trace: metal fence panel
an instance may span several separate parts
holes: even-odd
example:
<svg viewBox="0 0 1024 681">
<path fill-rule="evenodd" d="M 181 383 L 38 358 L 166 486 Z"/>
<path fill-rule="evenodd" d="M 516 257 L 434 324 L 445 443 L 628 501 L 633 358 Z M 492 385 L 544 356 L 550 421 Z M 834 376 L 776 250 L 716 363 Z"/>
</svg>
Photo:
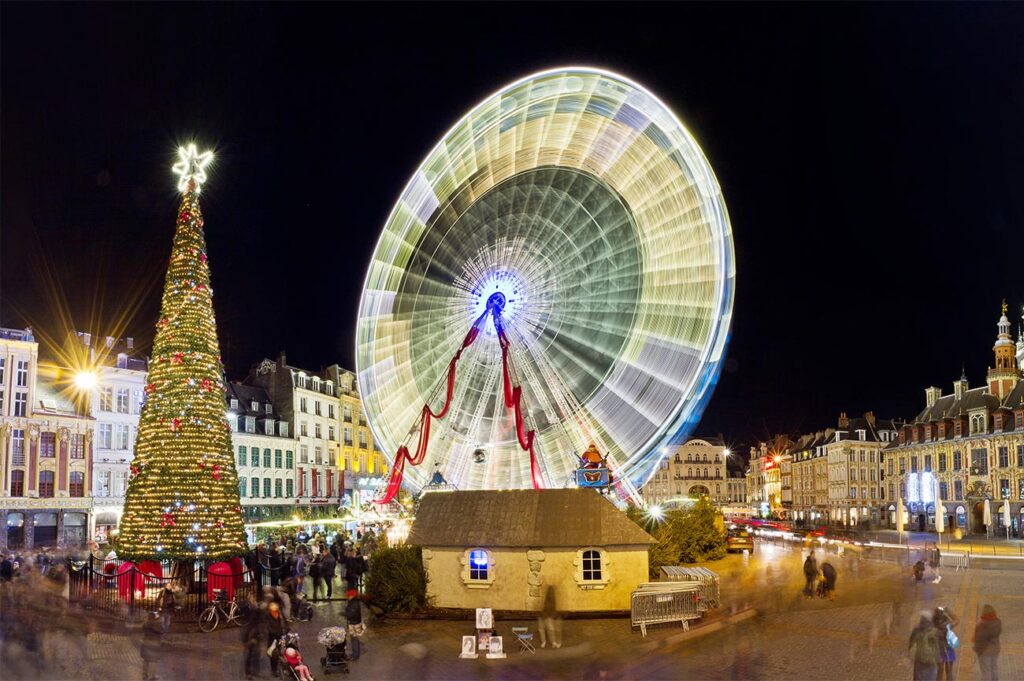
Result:
<svg viewBox="0 0 1024 681">
<path fill-rule="evenodd" d="M 702 611 L 700 605 L 700 585 L 695 582 L 656 585 L 644 584 L 631 594 L 631 627 L 639 627 L 643 636 L 647 636 L 647 625 L 680 621 L 684 630 L 688 629 L 688 620 L 701 618 Z"/>
</svg>

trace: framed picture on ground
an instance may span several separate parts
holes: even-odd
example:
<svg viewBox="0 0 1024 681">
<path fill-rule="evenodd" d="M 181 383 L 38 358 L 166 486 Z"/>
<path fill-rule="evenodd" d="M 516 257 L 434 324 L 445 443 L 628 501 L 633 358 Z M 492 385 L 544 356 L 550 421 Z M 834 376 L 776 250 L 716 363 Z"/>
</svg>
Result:
<svg viewBox="0 0 1024 681">
<path fill-rule="evenodd" d="M 493 614 L 491 608 L 476 608 L 476 629 L 493 629 Z"/>
</svg>

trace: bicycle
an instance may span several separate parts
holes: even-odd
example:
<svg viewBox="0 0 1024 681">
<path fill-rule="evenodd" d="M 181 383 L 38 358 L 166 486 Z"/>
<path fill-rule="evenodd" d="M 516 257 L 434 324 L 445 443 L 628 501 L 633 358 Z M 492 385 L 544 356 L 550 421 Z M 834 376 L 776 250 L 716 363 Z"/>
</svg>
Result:
<svg viewBox="0 0 1024 681">
<path fill-rule="evenodd" d="M 214 631 L 219 625 L 222 617 L 230 625 L 240 626 L 241 612 L 237 603 L 233 600 L 229 602 L 223 590 L 214 589 L 214 602 L 205 608 L 199 617 L 199 627 L 205 634 Z"/>
</svg>

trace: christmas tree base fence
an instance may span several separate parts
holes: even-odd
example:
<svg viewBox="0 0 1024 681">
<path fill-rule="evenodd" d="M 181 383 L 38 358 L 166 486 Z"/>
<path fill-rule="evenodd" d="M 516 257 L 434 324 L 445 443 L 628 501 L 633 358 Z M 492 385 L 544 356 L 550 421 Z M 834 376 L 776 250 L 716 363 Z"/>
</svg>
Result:
<svg viewBox="0 0 1024 681">
<path fill-rule="evenodd" d="M 176 607 L 172 614 L 172 621 L 197 628 L 199 615 L 215 598 L 214 590 L 223 590 L 229 599 L 243 600 L 251 592 L 258 600 L 263 587 L 269 587 L 269 575 L 264 576 L 265 584 L 260 584 L 260 576 L 247 568 L 239 557 L 228 561 L 183 561 L 169 562 L 145 561 L 137 565 L 130 561 L 119 559 L 103 560 L 91 556 L 84 562 L 69 561 L 69 602 L 91 611 L 105 613 L 119 619 L 140 619 L 148 612 L 159 611 L 161 594 L 167 585 L 171 585 L 175 598 Z"/>
</svg>

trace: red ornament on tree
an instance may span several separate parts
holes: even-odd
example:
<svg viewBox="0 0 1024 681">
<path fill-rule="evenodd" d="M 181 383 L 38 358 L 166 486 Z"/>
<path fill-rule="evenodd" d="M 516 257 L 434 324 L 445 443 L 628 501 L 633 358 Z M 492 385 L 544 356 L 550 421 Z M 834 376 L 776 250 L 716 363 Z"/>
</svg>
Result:
<svg viewBox="0 0 1024 681">
<path fill-rule="evenodd" d="M 180 351 L 172 354 L 172 363 L 177 364 L 183 364 L 183 359 L 184 353 Z"/>
<path fill-rule="evenodd" d="M 207 257 L 205 253 L 205 252 L 201 253 L 200 252 L 199 258 L 200 262 L 204 263 L 207 261 Z M 201 221 L 200 224 L 202 224 Z"/>
<path fill-rule="evenodd" d="M 211 477 L 218 482 L 221 478 L 221 467 L 217 464 L 212 465 L 212 470 Z"/>
<path fill-rule="evenodd" d="M 175 524 L 173 513 L 163 513 L 161 524 L 161 527 L 174 526 Z"/>
<path fill-rule="evenodd" d="M 132 479 L 133 478 L 139 474 L 140 470 L 138 466 L 134 464 L 130 466 L 130 471 Z"/>
<path fill-rule="evenodd" d="M 181 426 L 181 419 L 177 418 L 173 418 L 171 422 L 171 432 L 175 432 L 179 430 Z"/>
<path fill-rule="evenodd" d="M 147 394 L 151 394 L 155 393 L 157 388 L 156 387 L 155 383 L 150 382 L 152 383 L 148 383 L 145 387 L 145 391 Z"/>
<path fill-rule="evenodd" d="M 208 392 L 212 392 L 214 389 L 213 382 L 209 379 L 203 379 L 200 384 L 202 389 Z"/>
</svg>

